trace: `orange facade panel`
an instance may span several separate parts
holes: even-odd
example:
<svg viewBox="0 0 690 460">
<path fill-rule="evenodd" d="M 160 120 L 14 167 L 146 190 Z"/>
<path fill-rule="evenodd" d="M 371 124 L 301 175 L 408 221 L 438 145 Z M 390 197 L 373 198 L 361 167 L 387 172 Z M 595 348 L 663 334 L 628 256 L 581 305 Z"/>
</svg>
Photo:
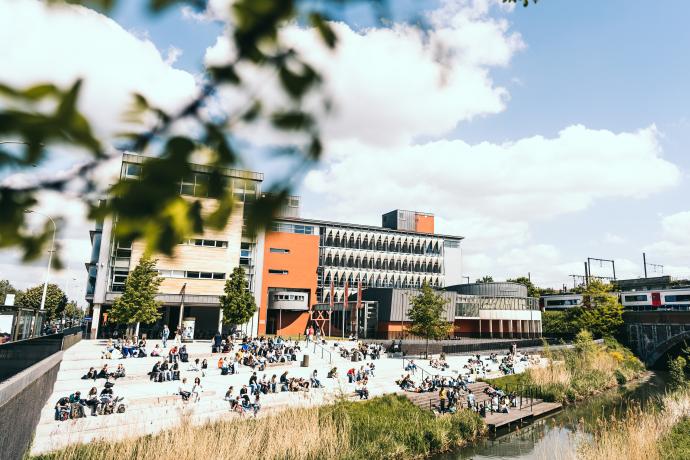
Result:
<svg viewBox="0 0 690 460">
<path fill-rule="evenodd" d="M 422 233 L 434 233 L 434 216 L 427 214 L 415 213 L 415 231 Z"/>
<path fill-rule="evenodd" d="M 265 237 L 261 300 L 259 315 L 259 334 L 266 334 L 268 303 L 268 292 L 270 288 L 297 289 L 309 291 L 309 305 L 316 303 L 317 273 L 319 258 L 319 236 L 281 232 L 267 232 Z M 299 320 L 300 327 L 303 319 Z"/>
</svg>

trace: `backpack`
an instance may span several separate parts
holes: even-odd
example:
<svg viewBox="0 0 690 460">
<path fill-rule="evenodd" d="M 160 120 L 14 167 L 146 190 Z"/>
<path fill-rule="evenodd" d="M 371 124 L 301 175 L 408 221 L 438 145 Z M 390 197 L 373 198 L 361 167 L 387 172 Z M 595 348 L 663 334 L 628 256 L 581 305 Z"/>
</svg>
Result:
<svg viewBox="0 0 690 460">
<path fill-rule="evenodd" d="M 124 413 L 126 409 L 125 405 L 123 404 L 119 404 L 117 407 L 117 413 Z"/>
</svg>

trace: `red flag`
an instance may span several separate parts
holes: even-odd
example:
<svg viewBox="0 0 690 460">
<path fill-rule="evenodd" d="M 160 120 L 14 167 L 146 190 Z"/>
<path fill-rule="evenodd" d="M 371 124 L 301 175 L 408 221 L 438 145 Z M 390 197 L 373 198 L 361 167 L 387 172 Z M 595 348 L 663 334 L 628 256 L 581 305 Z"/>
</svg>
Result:
<svg viewBox="0 0 690 460">
<path fill-rule="evenodd" d="M 349 306 L 348 301 L 348 282 L 346 278 L 344 286 L 344 297 L 343 310 L 343 314 L 344 316 L 345 309 Z"/>
<path fill-rule="evenodd" d="M 356 308 L 359 309 L 362 307 L 362 292 L 361 279 L 358 283 L 357 299 Z"/>
<path fill-rule="evenodd" d="M 333 280 L 331 280 L 330 285 L 330 291 L 329 306 L 332 311 L 334 304 L 334 284 Z"/>
</svg>

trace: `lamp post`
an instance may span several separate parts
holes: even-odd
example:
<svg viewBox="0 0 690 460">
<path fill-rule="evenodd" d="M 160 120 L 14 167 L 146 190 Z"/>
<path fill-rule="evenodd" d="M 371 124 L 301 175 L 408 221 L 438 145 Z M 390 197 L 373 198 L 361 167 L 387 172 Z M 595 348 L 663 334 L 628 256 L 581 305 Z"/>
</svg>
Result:
<svg viewBox="0 0 690 460">
<path fill-rule="evenodd" d="M 40 310 L 43 311 L 45 307 L 45 302 L 47 294 L 47 287 L 49 279 L 52 261 L 52 256 L 54 252 L 55 241 L 56 233 L 56 225 L 54 221 L 51 217 L 47 215 L 27 208 L 24 212 L 37 214 L 48 218 L 51 222 L 53 226 L 53 233 L 51 245 L 51 248 L 49 252 L 49 257 L 47 270 L 43 290 L 41 302 L 40 306 Z"/>
</svg>

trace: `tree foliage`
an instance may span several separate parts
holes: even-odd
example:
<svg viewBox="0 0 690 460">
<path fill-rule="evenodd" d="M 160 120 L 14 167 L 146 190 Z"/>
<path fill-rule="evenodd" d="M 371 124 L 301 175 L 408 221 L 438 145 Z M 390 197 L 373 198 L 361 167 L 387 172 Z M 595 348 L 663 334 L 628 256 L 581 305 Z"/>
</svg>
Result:
<svg viewBox="0 0 690 460">
<path fill-rule="evenodd" d="M 669 374 L 669 385 L 671 389 L 676 390 L 685 387 L 687 383 L 685 373 L 685 368 L 687 363 L 686 359 L 682 356 L 678 356 L 674 358 L 669 358 L 668 364 Z"/>
<path fill-rule="evenodd" d="M 582 307 L 575 309 L 576 317 L 575 321 L 578 329 L 587 329 L 597 337 L 612 336 L 616 334 L 623 323 L 623 307 L 619 302 L 617 296 L 611 292 L 612 288 L 610 284 L 597 280 L 592 280 L 583 293 L 583 302 Z"/>
<path fill-rule="evenodd" d="M 127 277 L 123 294 L 115 300 L 109 314 L 109 319 L 116 323 L 131 325 L 138 323 L 150 324 L 159 319 L 161 315 L 158 309 L 161 303 L 154 299 L 162 280 L 158 275 L 156 268 L 157 261 L 149 256 L 142 256 L 137 265 Z"/>
<path fill-rule="evenodd" d="M 59 288 L 57 284 L 49 283 L 46 292 L 45 308 L 47 321 L 53 321 L 56 319 L 61 318 L 65 307 L 67 303 L 67 297 L 62 289 Z M 43 283 L 23 291 L 19 291 L 16 298 L 16 305 L 24 307 L 39 309 L 40 307 L 43 291 Z"/>
<path fill-rule="evenodd" d="M 16 294 L 17 290 L 13 287 L 9 280 L 0 280 L 0 305 L 4 305 L 7 293 L 8 294 Z"/>
<path fill-rule="evenodd" d="M 539 288 L 534 285 L 529 278 L 524 276 L 522 276 L 512 279 L 507 279 L 508 282 L 512 282 L 524 285 L 527 289 L 529 297 L 533 297 L 538 298 L 541 292 Z"/>
<path fill-rule="evenodd" d="M 242 267 L 236 267 L 224 284 L 224 294 L 219 297 L 221 307 L 223 311 L 223 322 L 227 324 L 237 325 L 245 323 L 251 319 L 257 309 L 254 297 L 248 286 L 244 271 Z"/>
<path fill-rule="evenodd" d="M 81 320 L 84 316 L 84 311 L 79 307 L 75 301 L 69 301 L 66 305 L 64 311 L 64 318 L 71 320 Z"/>
<path fill-rule="evenodd" d="M 493 283 L 494 281 L 493 277 L 490 275 L 486 275 L 481 278 L 476 279 L 476 283 Z"/>
<path fill-rule="evenodd" d="M 427 343 L 427 355 L 428 353 L 428 343 L 430 339 L 438 339 L 446 337 L 449 333 L 452 326 L 448 321 L 446 315 L 446 305 L 448 302 L 442 295 L 437 293 L 425 282 L 422 286 L 420 294 L 412 298 L 410 301 L 411 306 L 408 313 L 411 323 L 409 330 L 412 334 L 425 338 Z"/>
<path fill-rule="evenodd" d="M 596 337 L 615 336 L 623 322 L 623 308 L 616 295 L 611 292 L 612 286 L 599 280 L 592 280 L 581 292 L 583 296 L 583 302 L 581 307 L 568 308 L 563 311 L 548 311 L 543 313 L 543 333 L 548 334 L 571 334 L 586 330 Z"/>
</svg>

